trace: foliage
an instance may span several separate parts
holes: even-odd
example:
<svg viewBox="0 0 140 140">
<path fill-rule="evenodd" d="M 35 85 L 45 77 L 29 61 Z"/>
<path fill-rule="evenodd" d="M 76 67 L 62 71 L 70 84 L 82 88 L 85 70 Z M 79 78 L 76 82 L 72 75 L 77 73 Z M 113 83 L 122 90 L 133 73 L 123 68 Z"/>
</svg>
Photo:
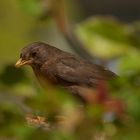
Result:
<svg viewBox="0 0 140 140">
<path fill-rule="evenodd" d="M 134 27 L 131 25 L 127 25 L 123 24 L 116 20 L 112 18 L 94 17 L 85 21 L 81 24 L 77 26 L 76 30 L 79 37 L 88 48 L 93 55 L 99 58 L 106 59 L 117 58 L 115 57 L 121 56 L 126 53 L 130 51 L 130 52 L 133 51 L 134 47 L 140 45 L 140 41 L 134 37 Z"/>
</svg>

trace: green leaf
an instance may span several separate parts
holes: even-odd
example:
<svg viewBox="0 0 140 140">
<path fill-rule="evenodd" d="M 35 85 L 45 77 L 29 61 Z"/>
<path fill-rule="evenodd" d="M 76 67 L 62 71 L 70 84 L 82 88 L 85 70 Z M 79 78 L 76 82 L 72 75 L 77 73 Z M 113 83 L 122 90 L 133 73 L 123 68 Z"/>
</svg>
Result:
<svg viewBox="0 0 140 140">
<path fill-rule="evenodd" d="M 124 54 L 132 49 L 133 45 L 130 38 L 131 32 L 130 28 L 122 24 L 117 21 L 107 18 L 101 18 L 95 17 L 97 18 L 91 18 L 78 25 L 76 29 L 76 32 L 80 39 L 84 44 L 86 46 L 90 53 L 99 58 L 104 59 L 108 59 L 116 57 Z"/>
<path fill-rule="evenodd" d="M 25 13 L 32 15 L 37 17 L 37 16 L 41 15 L 41 14 L 43 11 L 44 10 L 42 4 L 41 6 L 41 1 L 39 0 L 18 0 L 19 2 L 19 6 L 20 4 L 21 10 L 22 8 L 24 12 L 25 10 Z"/>
</svg>

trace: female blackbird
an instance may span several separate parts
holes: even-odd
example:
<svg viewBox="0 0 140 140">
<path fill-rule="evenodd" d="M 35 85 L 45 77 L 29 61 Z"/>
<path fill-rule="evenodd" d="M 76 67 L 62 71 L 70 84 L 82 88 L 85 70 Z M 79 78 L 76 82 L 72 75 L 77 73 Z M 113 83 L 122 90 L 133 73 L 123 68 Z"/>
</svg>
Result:
<svg viewBox="0 0 140 140">
<path fill-rule="evenodd" d="M 45 83 L 49 81 L 50 82 L 55 85 L 58 85 L 62 87 L 67 89 L 70 93 L 74 94 L 84 100 L 81 92 L 86 90 L 87 89 L 93 89 L 101 83 L 101 82 L 106 81 L 114 77 L 116 77 L 116 74 L 108 70 L 107 70 L 101 66 L 94 64 L 92 64 L 85 60 L 67 52 L 65 52 L 59 49 L 42 42 L 36 42 L 26 46 L 26 47 L 21 50 L 20 58 L 15 65 L 17 67 L 23 66 L 23 65 L 27 64 L 31 66 L 35 74 L 39 80 L 40 82 Z"/>
</svg>

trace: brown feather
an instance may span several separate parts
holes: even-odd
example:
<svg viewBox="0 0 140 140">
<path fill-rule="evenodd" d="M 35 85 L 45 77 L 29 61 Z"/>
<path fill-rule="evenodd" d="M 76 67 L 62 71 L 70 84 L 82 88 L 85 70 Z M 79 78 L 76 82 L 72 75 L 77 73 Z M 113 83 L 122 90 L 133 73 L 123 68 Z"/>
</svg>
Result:
<svg viewBox="0 0 140 140">
<path fill-rule="evenodd" d="M 83 98 L 82 94 L 83 94 L 83 91 L 87 91 L 89 89 L 94 89 L 103 81 L 107 81 L 112 78 L 116 77 L 116 74 L 108 70 L 101 66 L 94 64 L 92 64 L 85 60 L 67 52 L 65 52 L 47 44 L 40 42 L 35 42 L 37 43 L 30 44 L 26 47 L 22 49 L 21 54 L 21 58 L 25 60 L 32 60 L 32 64 L 31 62 L 30 64 L 33 69 L 35 74 L 39 80 L 39 81 L 43 81 L 41 79 L 44 81 L 49 82 L 55 85 L 58 85 L 68 90 L 70 93 L 78 95 L 81 98 Z"/>
</svg>

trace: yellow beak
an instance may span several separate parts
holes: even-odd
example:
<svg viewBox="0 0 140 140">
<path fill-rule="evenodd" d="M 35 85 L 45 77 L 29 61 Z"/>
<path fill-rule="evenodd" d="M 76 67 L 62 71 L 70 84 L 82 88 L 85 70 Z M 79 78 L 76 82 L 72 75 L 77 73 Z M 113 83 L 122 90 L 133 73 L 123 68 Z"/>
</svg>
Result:
<svg viewBox="0 0 140 140">
<path fill-rule="evenodd" d="M 15 67 L 17 67 L 18 68 L 26 64 L 30 64 L 31 62 L 31 60 L 24 60 L 21 58 L 16 62 Z"/>
</svg>

